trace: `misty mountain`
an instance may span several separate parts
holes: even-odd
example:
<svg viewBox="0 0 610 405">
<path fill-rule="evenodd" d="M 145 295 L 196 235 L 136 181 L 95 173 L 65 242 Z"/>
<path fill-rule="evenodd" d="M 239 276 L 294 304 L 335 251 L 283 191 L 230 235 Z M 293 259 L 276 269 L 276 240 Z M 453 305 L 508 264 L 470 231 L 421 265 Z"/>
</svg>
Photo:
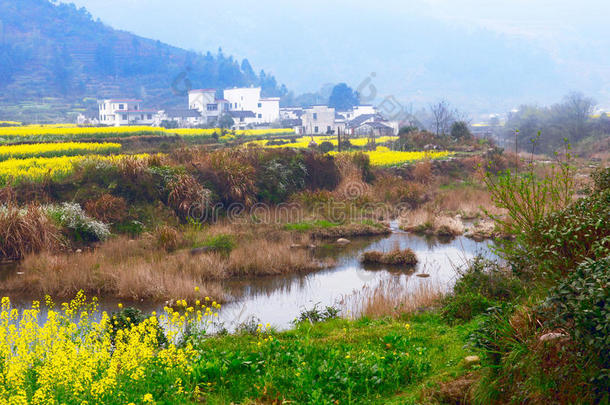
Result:
<svg viewBox="0 0 610 405">
<path fill-rule="evenodd" d="M 287 93 L 286 87 L 278 85 L 274 76 L 255 72 L 248 60 L 239 61 L 219 50 L 213 54 L 209 52 L 204 54 L 189 51 L 112 28 L 93 18 L 87 10 L 70 4 L 59 4 L 46 0 L 0 0 L 0 119 L 10 118 L 31 121 L 34 114 L 40 121 L 64 119 L 71 113 L 87 111 L 92 114 L 96 108 L 95 99 L 109 97 L 135 97 L 143 99 L 145 105 L 156 108 L 186 106 L 185 89 L 202 87 L 221 89 L 236 86 L 261 85 L 266 96 L 279 96 Z"/>
</svg>

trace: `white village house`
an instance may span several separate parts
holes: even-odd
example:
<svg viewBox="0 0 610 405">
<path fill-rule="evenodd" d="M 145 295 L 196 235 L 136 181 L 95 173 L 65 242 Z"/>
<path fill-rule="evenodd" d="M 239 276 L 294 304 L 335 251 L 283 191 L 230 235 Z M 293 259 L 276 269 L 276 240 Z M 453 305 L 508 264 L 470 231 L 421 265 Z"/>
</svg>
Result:
<svg viewBox="0 0 610 405">
<path fill-rule="evenodd" d="M 99 124 L 112 126 L 133 125 L 153 125 L 155 121 L 155 116 L 158 111 L 149 109 L 142 109 L 141 104 L 142 100 L 134 99 L 107 99 L 98 101 L 99 113 Z"/>
</svg>

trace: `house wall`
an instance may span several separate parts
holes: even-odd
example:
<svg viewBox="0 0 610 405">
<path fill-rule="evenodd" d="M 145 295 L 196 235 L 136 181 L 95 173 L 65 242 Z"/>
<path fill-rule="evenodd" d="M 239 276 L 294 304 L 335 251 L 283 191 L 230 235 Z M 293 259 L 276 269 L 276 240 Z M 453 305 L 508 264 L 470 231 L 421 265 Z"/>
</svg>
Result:
<svg viewBox="0 0 610 405">
<path fill-rule="evenodd" d="M 279 109 L 280 98 L 265 98 L 260 100 L 261 107 L 254 111 L 261 123 L 270 123 L 274 122 L 279 121 L 280 117 Z"/>
<path fill-rule="evenodd" d="M 337 128 L 335 124 L 335 109 L 325 106 L 315 106 L 311 108 L 305 109 L 301 118 L 303 123 L 304 132 L 307 134 L 326 134 L 329 128 L 332 131 L 336 131 Z"/>
<path fill-rule="evenodd" d="M 129 125 L 130 122 L 128 110 L 139 110 L 141 109 L 139 100 L 119 100 L 107 99 L 99 102 L 98 107 L 100 123 L 104 125 L 112 125 L 116 126 L 125 125 Z M 144 113 L 145 120 L 140 120 L 148 125 L 153 124 L 153 119 L 147 120 L 147 113 Z"/>
<path fill-rule="evenodd" d="M 256 110 L 259 109 L 258 104 L 260 101 L 260 97 L 261 87 L 255 88 L 237 88 L 224 90 L 224 97 L 229 103 L 229 108 L 234 111 L 251 111 L 256 113 Z"/>
</svg>

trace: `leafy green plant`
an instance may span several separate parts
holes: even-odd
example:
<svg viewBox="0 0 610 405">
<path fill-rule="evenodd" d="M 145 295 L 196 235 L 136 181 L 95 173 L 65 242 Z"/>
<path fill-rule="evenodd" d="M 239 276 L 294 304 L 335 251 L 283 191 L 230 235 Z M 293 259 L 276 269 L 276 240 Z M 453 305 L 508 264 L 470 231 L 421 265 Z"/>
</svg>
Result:
<svg viewBox="0 0 610 405">
<path fill-rule="evenodd" d="M 332 306 L 326 306 L 322 309 L 323 308 L 318 308 L 319 303 L 316 303 L 313 308 L 303 310 L 298 316 L 295 321 L 295 323 L 309 322 L 311 324 L 337 318 L 341 310 Z"/>
<path fill-rule="evenodd" d="M 573 339 L 591 351 L 591 358 L 599 359 L 601 364 L 606 366 L 606 377 L 610 377 L 610 330 L 610 256 L 595 261 L 587 259 L 573 272 L 569 276 L 550 291 L 548 297 L 539 309 L 544 314 L 550 317 L 545 324 L 550 328 L 560 328 L 568 332 Z"/>
<path fill-rule="evenodd" d="M 208 238 L 202 243 L 195 244 L 194 248 L 207 248 L 212 251 L 227 255 L 235 248 L 236 244 L 233 235 L 224 234 L 220 234 Z"/>
<path fill-rule="evenodd" d="M 444 319 L 452 323 L 459 321 L 466 321 L 484 312 L 489 308 L 497 305 L 502 302 L 510 302 L 522 295 L 525 291 L 521 281 L 508 270 L 503 268 L 495 261 L 488 260 L 479 255 L 474 258 L 459 274 L 460 275 L 453 288 L 452 294 L 446 297 L 441 313 Z"/>
</svg>

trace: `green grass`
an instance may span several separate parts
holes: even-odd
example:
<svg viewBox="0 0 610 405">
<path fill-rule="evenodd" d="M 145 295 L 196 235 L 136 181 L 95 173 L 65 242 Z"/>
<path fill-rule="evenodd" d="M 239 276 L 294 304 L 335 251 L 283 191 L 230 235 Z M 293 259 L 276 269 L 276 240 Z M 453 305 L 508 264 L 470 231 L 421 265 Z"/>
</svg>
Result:
<svg viewBox="0 0 610 405">
<path fill-rule="evenodd" d="M 208 404 L 248 403 L 252 401 L 271 402 L 278 400 L 301 404 L 417 403 L 423 388 L 432 387 L 440 381 L 453 378 L 465 373 L 459 362 L 470 353 L 464 347 L 467 335 L 476 327 L 477 321 L 454 327 L 444 324 L 438 315 L 424 314 L 407 321 L 383 320 L 370 320 L 350 321 L 338 319 L 312 325 L 304 323 L 291 330 L 277 334 L 233 335 L 200 340 L 195 346 L 202 356 L 195 366 L 195 374 Z"/>
<path fill-rule="evenodd" d="M 286 230 L 293 231 L 299 231 L 303 232 L 318 228 L 329 228 L 341 226 L 343 224 L 328 221 L 324 220 L 316 220 L 318 221 L 306 222 L 302 222 L 287 224 L 282 227 Z"/>
</svg>

